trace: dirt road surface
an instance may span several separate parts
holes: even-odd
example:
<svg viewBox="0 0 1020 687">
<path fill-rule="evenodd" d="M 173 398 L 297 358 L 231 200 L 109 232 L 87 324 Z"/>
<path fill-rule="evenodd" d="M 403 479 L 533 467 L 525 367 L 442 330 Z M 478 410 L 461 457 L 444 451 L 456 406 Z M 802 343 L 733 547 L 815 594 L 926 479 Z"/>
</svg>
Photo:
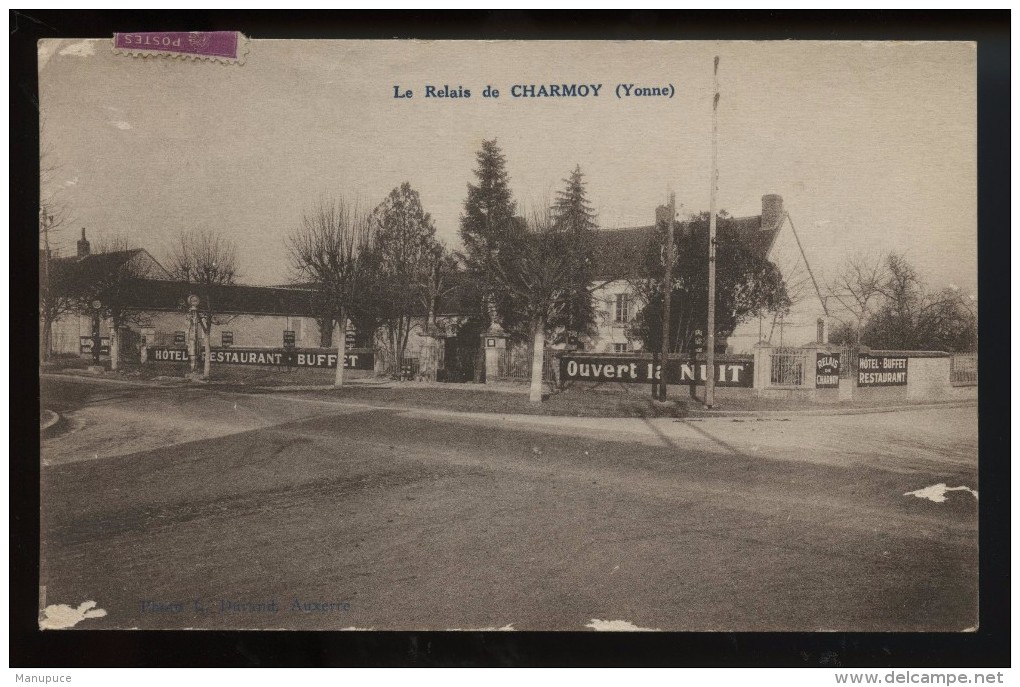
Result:
<svg viewBox="0 0 1020 687">
<path fill-rule="evenodd" d="M 514 629 L 804 630 L 963 631 L 977 625 L 977 410 L 969 407 L 824 417 L 670 419 L 599 419 L 508 416 L 383 408 L 280 394 L 263 395 L 44 380 L 43 400 L 62 415 L 61 432 L 42 441 L 42 581 L 45 607 L 96 605 L 75 628 Z"/>
</svg>

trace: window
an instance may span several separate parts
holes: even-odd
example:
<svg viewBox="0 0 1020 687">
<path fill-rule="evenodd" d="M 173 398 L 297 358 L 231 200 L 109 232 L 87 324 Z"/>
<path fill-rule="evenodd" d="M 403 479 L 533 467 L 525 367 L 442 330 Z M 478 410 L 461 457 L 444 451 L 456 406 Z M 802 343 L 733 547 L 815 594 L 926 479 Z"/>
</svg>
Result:
<svg viewBox="0 0 1020 687">
<path fill-rule="evenodd" d="M 291 325 L 292 329 L 295 333 L 295 340 L 302 340 L 302 321 L 300 318 L 292 320 Z"/>
<path fill-rule="evenodd" d="M 630 309 L 630 295 L 626 293 L 616 294 L 615 313 L 615 322 L 621 323 L 630 321 L 629 313 Z"/>
<path fill-rule="evenodd" d="M 614 343 L 614 353 L 628 353 L 628 343 Z"/>
</svg>

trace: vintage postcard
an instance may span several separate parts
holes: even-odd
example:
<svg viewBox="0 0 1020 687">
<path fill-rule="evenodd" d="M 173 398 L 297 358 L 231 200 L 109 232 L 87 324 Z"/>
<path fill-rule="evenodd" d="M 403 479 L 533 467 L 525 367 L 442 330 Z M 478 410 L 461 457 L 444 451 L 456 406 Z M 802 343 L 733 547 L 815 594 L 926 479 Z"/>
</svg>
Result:
<svg viewBox="0 0 1020 687">
<path fill-rule="evenodd" d="M 38 626 L 45 629 L 157 629 L 973 632 L 978 628 L 978 518 L 976 45 L 963 42 L 806 42 L 263 40 L 223 31 L 124 34 L 38 43 L 40 126 L 41 541 Z"/>
</svg>

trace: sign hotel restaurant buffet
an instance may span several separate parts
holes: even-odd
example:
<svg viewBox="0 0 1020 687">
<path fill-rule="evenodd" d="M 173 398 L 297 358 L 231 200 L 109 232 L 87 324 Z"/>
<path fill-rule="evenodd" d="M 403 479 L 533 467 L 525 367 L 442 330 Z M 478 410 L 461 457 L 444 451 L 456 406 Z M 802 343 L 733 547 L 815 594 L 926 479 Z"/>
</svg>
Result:
<svg viewBox="0 0 1020 687">
<path fill-rule="evenodd" d="M 907 386 L 908 362 L 908 356 L 889 356 L 875 355 L 860 353 L 858 359 L 858 387 Z"/>
<path fill-rule="evenodd" d="M 336 368 L 337 354 L 313 351 L 300 351 L 292 349 L 255 349 L 230 347 L 232 348 L 212 348 L 210 355 L 211 364 L 225 364 L 259 366 L 330 368 Z M 187 362 L 189 358 L 187 349 L 162 347 L 150 347 L 147 352 L 147 360 L 157 362 Z M 345 355 L 344 368 L 348 369 L 371 370 L 374 365 L 374 356 L 372 352 L 353 352 Z M 199 360 L 204 352 L 199 351 Z"/>
</svg>

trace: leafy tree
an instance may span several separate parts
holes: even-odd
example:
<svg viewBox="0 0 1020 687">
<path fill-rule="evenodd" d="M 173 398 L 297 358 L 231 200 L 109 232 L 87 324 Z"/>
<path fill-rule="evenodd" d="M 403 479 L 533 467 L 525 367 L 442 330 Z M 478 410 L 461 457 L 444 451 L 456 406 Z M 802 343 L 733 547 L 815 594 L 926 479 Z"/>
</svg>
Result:
<svg viewBox="0 0 1020 687">
<path fill-rule="evenodd" d="M 508 307 L 498 304 L 504 297 L 487 271 L 487 266 L 503 252 L 514 249 L 508 239 L 515 230 L 514 219 L 516 208 L 510 189 L 505 157 L 496 140 L 484 140 L 476 158 L 476 184 L 468 184 L 468 192 L 460 222 L 460 235 L 464 248 L 464 263 L 474 285 L 483 296 L 479 317 L 480 324 L 484 329 L 491 323 L 491 308 L 508 312 Z M 480 339 L 474 374 L 474 382 L 481 382 L 484 369 L 484 342 Z"/>
<path fill-rule="evenodd" d="M 550 323 L 561 341 L 569 343 L 572 337 L 594 337 L 596 333 L 596 311 L 592 295 L 592 285 L 595 279 L 593 263 L 590 250 L 590 232 L 597 230 L 596 215 L 587 197 L 583 172 L 578 164 L 565 181 L 565 188 L 558 193 L 552 209 L 553 221 L 557 229 L 576 239 L 568 247 L 565 281 L 569 300 Z"/>
<path fill-rule="evenodd" d="M 229 239 L 208 229 L 196 229 L 178 234 L 171 248 L 168 263 L 172 276 L 181 281 L 189 282 L 194 295 L 198 297 L 197 313 L 198 325 L 202 331 L 204 343 L 204 359 L 203 376 L 208 378 L 211 370 L 211 326 L 224 324 L 231 319 L 219 312 L 219 292 L 222 287 L 234 284 L 238 271 L 235 244 Z"/>
<path fill-rule="evenodd" d="M 442 248 L 435 238 L 435 225 L 430 215 L 423 210 L 419 194 L 406 182 L 394 189 L 375 209 L 371 218 L 375 224 L 376 245 L 379 261 L 379 272 L 373 300 L 380 320 L 384 323 L 389 347 L 398 361 L 403 359 L 414 317 L 419 314 L 426 292 L 436 275 L 437 263 L 442 260 Z"/>
<path fill-rule="evenodd" d="M 722 211 L 717 219 L 715 333 L 719 340 L 727 338 L 740 323 L 763 314 L 788 310 L 790 302 L 782 275 L 773 263 L 747 246 L 736 232 L 727 230 L 731 219 Z M 670 293 L 671 352 L 691 351 L 695 330 L 704 330 L 707 322 L 708 291 L 708 212 L 679 224 L 674 235 L 676 261 Z M 654 240 L 649 243 L 639 282 L 639 293 L 644 304 L 631 326 L 630 335 L 641 340 L 646 351 L 661 351 L 664 259 L 667 226 L 664 220 L 657 224 Z"/>
<path fill-rule="evenodd" d="M 317 301 L 322 307 L 322 312 L 338 323 L 340 330 L 337 346 L 337 362 L 334 386 L 342 386 L 343 382 L 347 324 L 366 304 L 373 302 L 372 291 L 378 281 L 379 262 L 375 244 L 375 224 L 367 213 L 363 212 L 354 204 L 340 198 L 333 201 L 322 201 L 303 216 L 302 223 L 288 239 L 293 266 L 300 276 L 312 282 L 319 295 Z"/>
</svg>

